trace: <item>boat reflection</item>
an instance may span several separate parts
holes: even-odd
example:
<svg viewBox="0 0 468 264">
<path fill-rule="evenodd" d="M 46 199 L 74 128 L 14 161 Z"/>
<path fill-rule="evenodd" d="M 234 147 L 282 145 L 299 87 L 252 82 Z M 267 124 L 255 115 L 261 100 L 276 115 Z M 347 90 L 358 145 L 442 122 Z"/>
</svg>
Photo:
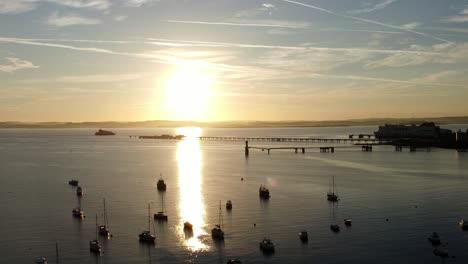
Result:
<svg viewBox="0 0 468 264">
<path fill-rule="evenodd" d="M 187 136 L 183 140 L 178 143 L 177 150 L 177 158 L 179 175 L 179 187 L 180 191 L 179 212 L 180 216 L 177 230 L 182 243 L 191 251 L 202 251 L 210 249 L 200 238 L 208 234 L 204 230 L 205 224 L 205 209 L 202 194 L 202 157 L 198 139 L 195 138 L 201 135 L 201 128 L 178 128 L 176 133 Z M 193 226 L 192 230 L 188 236 L 184 228 L 184 222 L 190 222 Z"/>
</svg>

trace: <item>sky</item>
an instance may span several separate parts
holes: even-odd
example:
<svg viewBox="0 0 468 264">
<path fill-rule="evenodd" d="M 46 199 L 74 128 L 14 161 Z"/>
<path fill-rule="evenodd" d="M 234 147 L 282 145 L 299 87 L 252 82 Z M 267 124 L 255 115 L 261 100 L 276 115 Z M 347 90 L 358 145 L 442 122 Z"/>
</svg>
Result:
<svg viewBox="0 0 468 264">
<path fill-rule="evenodd" d="M 468 115 L 468 0 L 174 0 L 0 0 L 0 121 L 117 121 L 172 120 L 221 121 L 236 120 L 335 120 L 384 117 L 402 118 Z"/>
</svg>

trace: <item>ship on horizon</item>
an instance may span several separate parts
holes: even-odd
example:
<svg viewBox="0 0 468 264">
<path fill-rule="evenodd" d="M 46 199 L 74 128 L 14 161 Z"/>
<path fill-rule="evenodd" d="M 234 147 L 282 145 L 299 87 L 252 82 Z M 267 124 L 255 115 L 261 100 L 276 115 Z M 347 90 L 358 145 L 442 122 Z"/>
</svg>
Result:
<svg viewBox="0 0 468 264">
<path fill-rule="evenodd" d="M 111 131 L 107 130 L 99 129 L 96 133 L 95 131 L 95 136 L 110 136 L 115 135 L 115 133 Z"/>
</svg>

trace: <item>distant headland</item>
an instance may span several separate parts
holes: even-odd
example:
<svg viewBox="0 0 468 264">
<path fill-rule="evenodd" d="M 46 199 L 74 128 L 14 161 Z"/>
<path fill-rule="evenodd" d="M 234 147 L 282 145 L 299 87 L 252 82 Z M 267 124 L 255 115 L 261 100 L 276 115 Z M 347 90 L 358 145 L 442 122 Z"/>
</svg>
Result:
<svg viewBox="0 0 468 264">
<path fill-rule="evenodd" d="M 101 127 L 110 128 L 151 128 L 174 127 L 180 127 L 193 126 L 207 128 L 257 128 L 280 127 L 335 127 L 358 126 L 375 126 L 387 124 L 398 124 L 402 125 L 417 124 L 427 122 L 433 122 L 438 125 L 455 124 L 468 124 L 468 116 L 459 116 L 455 117 L 439 117 L 417 118 L 379 118 L 361 119 L 339 120 L 317 121 L 230 121 L 208 122 L 182 121 L 159 120 L 145 121 L 117 122 L 112 121 L 104 122 L 18 122 L 12 121 L 4 122 L 0 122 L 0 128 L 91 128 L 97 128 Z"/>
</svg>

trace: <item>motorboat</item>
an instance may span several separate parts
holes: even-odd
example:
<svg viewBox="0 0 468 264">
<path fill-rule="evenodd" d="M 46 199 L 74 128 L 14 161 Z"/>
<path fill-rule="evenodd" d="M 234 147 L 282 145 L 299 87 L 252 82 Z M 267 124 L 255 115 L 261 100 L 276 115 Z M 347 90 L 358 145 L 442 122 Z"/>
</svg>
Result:
<svg viewBox="0 0 468 264">
<path fill-rule="evenodd" d="M 327 200 L 333 202 L 337 202 L 339 200 L 338 196 L 335 192 L 335 186 L 334 177 L 333 175 L 332 181 L 332 185 L 330 189 L 327 193 Z"/>
<path fill-rule="evenodd" d="M 228 200 L 226 203 L 226 209 L 231 210 L 232 208 L 232 204 L 231 200 Z"/>
<path fill-rule="evenodd" d="M 106 206 L 105 199 L 103 199 L 104 211 L 104 224 L 99 226 L 99 234 L 108 238 L 113 235 L 110 234 L 110 233 L 108 221 L 106 210 Z"/>
<path fill-rule="evenodd" d="M 275 250 L 274 244 L 273 244 L 272 240 L 268 239 L 269 238 L 264 238 L 259 244 L 261 250 L 265 253 L 273 253 Z"/>
<path fill-rule="evenodd" d="M 332 224 L 331 226 L 330 224 L 330 229 L 335 232 L 339 232 L 340 231 L 340 227 L 338 225 L 334 224 Z"/>
<path fill-rule="evenodd" d="M 162 177 L 158 180 L 157 185 L 157 189 L 160 191 L 165 191 L 166 189 L 166 184 L 162 178 Z"/>
<path fill-rule="evenodd" d="M 350 219 L 344 219 L 344 224 L 347 226 L 351 226 L 352 224 L 352 220 Z"/>
<path fill-rule="evenodd" d="M 308 240 L 308 233 L 305 231 L 303 231 L 299 233 L 299 237 L 302 242 L 307 242 Z"/>
<path fill-rule="evenodd" d="M 185 223 L 184 221 L 184 230 L 187 231 L 193 231 L 193 226 L 190 222 L 186 221 Z"/>
<path fill-rule="evenodd" d="M 259 189 L 259 197 L 262 199 L 269 199 L 270 197 L 270 193 L 268 188 L 265 187 L 267 186 L 261 185 Z"/>
<path fill-rule="evenodd" d="M 69 181 L 69 183 L 68 181 L 69 185 L 76 186 L 80 183 L 78 182 L 80 181 L 73 179 Z"/>
<path fill-rule="evenodd" d="M 47 260 L 46 258 L 41 256 L 42 257 L 39 257 L 35 259 L 35 263 L 40 264 L 47 264 Z"/>
<path fill-rule="evenodd" d="M 468 230 L 468 221 L 466 220 L 461 220 L 459 223 L 460 227 L 464 230 Z"/>
<path fill-rule="evenodd" d="M 99 243 L 98 236 L 98 217 L 96 213 L 96 222 L 95 226 L 96 230 L 96 238 L 93 240 L 89 242 L 90 250 L 90 251 L 100 255 L 101 253 L 101 247 Z"/>
<path fill-rule="evenodd" d="M 151 230 L 150 217 L 150 204 L 148 204 L 148 230 L 144 231 L 139 234 L 139 239 L 141 242 L 148 243 L 154 243 L 156 238 L 156 236 L 152 234 L 150 230 Z"/>
<path fill-rule="evenodd" d="M 82 187 L 80 186 L 79 185 L 76 191 L 77 196 L 82 196 L 83 194 Z"/>
<path fill-rule="evenodd" d="M 95 131 L 95 136 L 110 136 L 115 135 L 115 133 L 111 131 L 99 129 L 96 133 Z"/>
<path fill-rule="evenodd" d="M 84 214 L 82 210 L 78 207 L 76 209 L 75 207 L 72 211 L 72 215 L 77 218 L 84 218 Z"/>
<path fill-rule="evenodd" d="M 428 239 L 432 244 L 433 245 L 437 245 L 441 244 L 441 241 L 439 235 L 435 232 L 433 232 L 428 238 Z"/>
</svg>

